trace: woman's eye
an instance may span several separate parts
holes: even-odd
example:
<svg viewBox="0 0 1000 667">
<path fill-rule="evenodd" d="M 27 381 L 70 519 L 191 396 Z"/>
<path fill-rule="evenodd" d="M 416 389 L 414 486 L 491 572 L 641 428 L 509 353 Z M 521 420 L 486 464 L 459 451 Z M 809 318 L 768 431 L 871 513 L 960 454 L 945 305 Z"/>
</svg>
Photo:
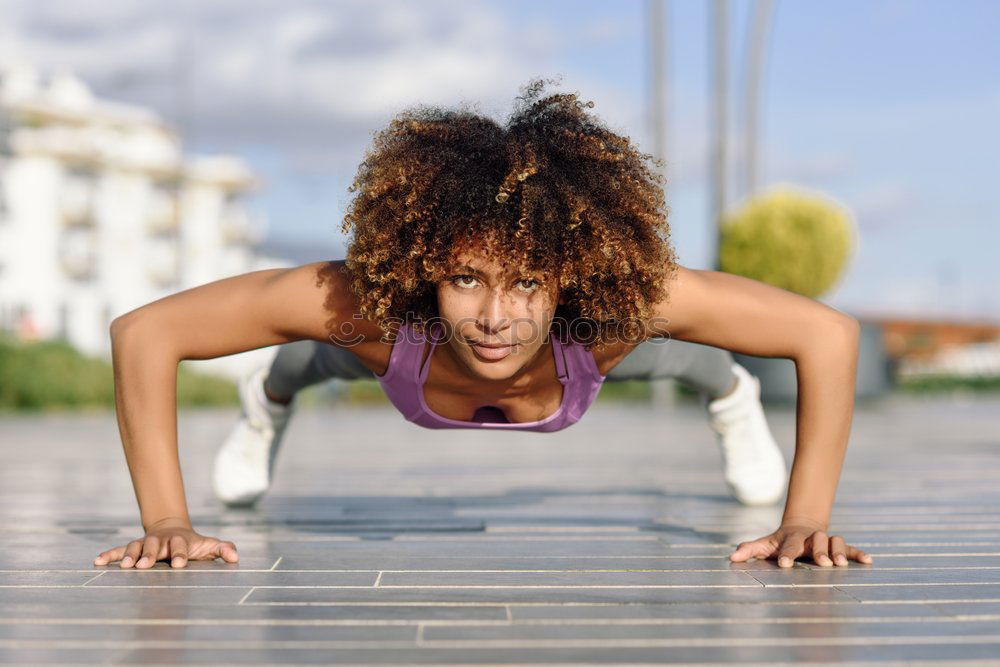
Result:
<svg viewBox="0 0 1000 667">
<path fill-rule="evenodd" d="M 473 287 L 468 283 L 459 282 L 468 279 L 475 281 L 479 279 L 471 275 L 458 275 L 451 278 L 450 281 L 454 285 L 462 287 Z M 540 283 L 538 280 L 532 279 L 522 279 L 517 281 L 519 284 L 530 283 L 530 285 L 522 291 L 534 291 Z"/>
<path fill-rule="evenodd" d="M 530 288 L 533 290 L 539 284 L 537 280 L 533 279 L 523 279 L 518 282 L 523 283 L 533 283 L 532 287 Z M 527 290 L 525 291 L 529 291 L 531 290 Z"/>
</svg>

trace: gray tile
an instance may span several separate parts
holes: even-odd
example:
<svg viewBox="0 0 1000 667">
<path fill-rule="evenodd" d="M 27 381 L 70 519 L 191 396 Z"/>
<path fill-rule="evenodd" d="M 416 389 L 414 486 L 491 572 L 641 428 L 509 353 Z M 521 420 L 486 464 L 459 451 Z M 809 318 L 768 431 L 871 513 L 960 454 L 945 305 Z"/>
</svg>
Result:
<svg viewBox="0 0 1000 667">
<path fill-rule="evenodd" d="M 284 545 L 281 555 L 287 559 L 309 557 L 315 562 L 327 563 L 328 567 L 337 567 L 339 558 L 431 557 L 446 554 L 453 557 L 475 558 L 520 557 L 578 557 L 582 555 L 607 557 L 668 556 L 664 548 L 657 540 L 606 540 L 598 539 L 572 540 L 544 539 L 532 540 L 507 540 L 503 539 L 483 540 L 371 540 L 363 542 L 345 542 L 333 544 L 299 543 Z"/>
<path fill-rule="evenodd" d="M 828 638 L 889 638 L 903 636 L 939 636 L 943 638 L 988 636 L 993 641 L 998 640 L 997 621 L 969 622 L 936 618 L 927 622 L 911 622 L 866 620 L 862 622 L 814 622 L 778 623 L 774 622 L 720 623 L 716 622 L 696 623 L 627 623 L 604 624 L 597 622 L 582 623 L 520 622 L 509 625 L 435 625 L 424 628 L 422 637 L 426 641 L 476 641 L 513 642 L 523 640 L 600 640 L 682 640 L 696 638 L 710 642 L 714 639 L 767 639 L 808 640 Z"/>
<path fill-rule="evenodd" d="M 378 571 L 340 572 L 281 572 L 271 571 L 243 572 L 236 570 L 222 572 L 209 570 L 187 571 L 182 567 L 170 571 L 169 567 L 138 570 L 133 568 L 107 572 L 93 581 L 87 586 L 116 587 L 149 586 L 229 586 L 247 589 L 254 586 L 373 586 L 378 578 Z"/>
<path fill-rule="evenodd" d="M 842 567 L 815 568 L 810 570 L 770 571 L 757 571 L 753 572 L 753 577 L 767 586 L 822 586 L 829 585 L 844 586 L 873 585 L 928 585 L 951 584 L 996 584 L 1000 587 L 1000 569 L 944 569 L 922 570 L 879 570 L 875 566 L 851 565 L 846 568 Z"/>
<path fill-rule="evenodd" d="M 714 602 L 725 604 L 748 602 L 779 602 L 792 600 L 805 603 L 825 604 L 854 601 L 851 596 L 832 587 L 814 588 L 766 588 L 756 585 L 720 588 L 636 588 L 610 587 L 606 588 L 575 586 L 539 588 L 475 588 L 382 588 L 360 589 L 271 589 L 255 588 L 243 604 L 318 604 L 350 601 L 367 602 L 472 602 L 498 604 L 535 602 L 637 604 L 641 603 Z"/>
<path fill-rule="evenodd" d="M 654 620 L 663 623 L 760 623 L 764 622 L 809 623 L 838 622 L 865 619 L 905 622 L 915 618 L 952 620 L 959 615 L 951 612 L 952 605 L 944 604 L 932 605 L 920 603 L 903 604 L 862 603 L 849 598 L 828 599 L 817 604 L 796 600 L 768 602 L 760 600 L 736 604 L 710 600 L 661 604 L 599 605 L 510 604 L 512 622 L 531 622 L 537 620 L 577 620 L 622 622 Z M 984 618 L 980 615 L 973 618 Z"/>
<path fill-rule="evenodd" d="M 42 623 L 25 623 L 13 624 L 0 622 L 0 646 L 18 641 L 42 640 L 85 641 L 99 639 L 103 642 L 130 642 L 134 641 L 169 642 L 223 641 L 256 642 L 358 641 L 375 643 L 382 642 L 415 642 L 419 624 L 415 621 L 405 624 L 370 624 L 339 625 L 241 624 L 227 623 L 170 625 L 160 624 L 131 624 L 125 623 L 105 624 L 96 629 L 92 624 Z"/>
<path fill-rule="evenodd" d="M 914 585 L 888 586 L 851 586 L 838 589 L 856 599 L 864 602 L 873 601 L 945 601 L 985 600 L 1000 601 L 1000 585 L 979 584 L 967 585 L 957 585 L 945 584 L 924 586 Z"/>
<path fill-rule="evenodd" d="M 780 521 L 781 507 L 743 508 L 728 499 L 703 411 L 683 402 L 665 413 L 596 405 L 584 429 L 546 435 L 543 448 L 537 434 L 432 431 L 415 428 L 390 411 L 339 409 L 297 413 L 268 495 L 253 510 L 226 509 L 212 497 L 207 470 L 236 415 L 235 409 L 179 413 L 188 498 L 196 530 L 236 542 L 241 562 L 193 561 L 180 570 L 163 561 L 144 571 L 91 564 L 97 553 L 138 536 L 133 492 L 121 455 L 113 413 L 0 419 L 0 441 L 20 441 L 22 448 L 0 451 L 0 516 L 11 529 L 0 546 L 0 662 L 18 664 L 128 662 L 473 664 L 478 663 L 811 663 L 993 660 L 1000 647 L 1000 504 L 994 432 L 1000 397 L 964 405 L 904 397 L 878 408 L 858 407 L 831 528 L 876 556 L 874 565 L 824 570 L 804 560 L 783 571 L 772 561 L 728 562 L 736 541 L 762 536 Z M 767 409 L 772 429 L 790 455 L 796 428 L 794 410 Z M 339 434 L 331 449 L 327 434 Z"/>
<path fill-rule="evenodd" d="M 117 601 L 112 605 L 90 602 L 68 602 L 60 606 L 46 601 L 5 603 L 0 609 L 0 623 L 35 622 L 58 622 L 100 626 L 154 624 L 183 625 L 191 623 L 233 623 L 246 622 L 277 625 L 291 623 L 328 624 L 399 624 L 410 625 L 422 622 L 508 622 L 508 613 L 505 605 L 423 604 L 402 603 L 295 605 L 241 605 L 228 603 L 195 605 L 176 601 L 149 600 L 137 595 L 127 600 Z"/>
<path fill-rule="evenodd" d="M 495 570 L 512 571 L 535 570 L 625 570 L 698 571 L 704 570 L 725 571 L 768 569 L 774 567 L 774 563 L 752 562 L 733 564 L 724 556 L 662 557 L 588 557 L 584 555 L 561 557 L 486 557 L 474 558 L 441 555 L 436 556 L 399 557 L 395 556 L 349 557 L 337 556 L 335 568 L 352 569 L 370 569 L 404 571 L 437 570 L 457 571 L 468 570 Z M 282 558 L 275 571 L 332 569 L 330 559 L 309 556 L 292 555 Z"/>
<path fill-rule="evenodd" d="M 904 558 L 918 564 L 920 559 L 926 557 L 940 558 L 945 556 L 968 558 L 991 557 L 1000 556 L 1000 543 L 991 541 L 956 541 L 944 539 L 937 542 L 922 540 L 915 540 L 903 543 L 867 542 L 854 541 L 849 542 L 878 558 Z"/>
<path fill-rule="evenodd" d="M 57 614 L 62 606 L 76 604 L 118 604 L 139 601 L 143 604 L 181 604 L 185 605 L 202 604 L 235 604 L 252 589 L 251 588 L 227 587 L 202 588 L 198 587 L 138 586 L 130 587 L 73 586 L 40 588 L 31 586 L 0 588 L 0 606 L 23 602 L 46 602 L 53 605 L 53 612 Z"/>
<path fill-rule="evenodd" d="M 737 586 L 756 587 L 761 584 L 744 572 L 714 571 L 710 572 L 384 572 L 379 579 L 379 587 L 404 586 L 410 587 L 433 586 L 500 586 L 504 587 L 533 586 L 688 586 L 711 587 Z"/>
<path fill-rule="evenodd" d="M 106 649 L 86 647 L 62 648 L 47 648 L 40 642 L 36 642 L 36 646 L 32 647 L 6 646 L 0 644 L 0 664 L 34 665 L 57 664 L 61 665 L 100 664 L 119 664 L 129 654 L 129 650 L 121 648 L 110 648 Z"/>
<path fill-rule="evenodd" d="M 971 620 L 994 618 L 1000 619 L 1000 601 L 993 601 L 986 599 L 957 602 L 938 602 L 928 605 L 940 613 Z M 866 606 L 875 603 L 865 603 Z"/>
<path fill-rule="evenodd" d="M 873 563 L 874 568 L 883 570 L 892 568 L 899 569 L 915 569 L 969 567 L 982 568 L 1000 568 L 1000 555 L 990 556 L 925 556 L 915 557 L 911 555 L 883 555 L 878 556 L 878 561 Z"/>
<path fill-rule="evenodd" d="M 552 663 L 573 664 L 710 663 L 714 662 L 763 663 L 807 662 L 829 664 L 840 661 L 883 660 L 994 660 L 1000 644 L 993 642 L 959 644 L 912 642 L 911 638 L 900 638 L 897 643 L 881 646 L 845 646 L 832 641 L 811 646 L 680 646 L 669 644 L 653 647 L 620 646 L 604 647 L 573 640 L 561 643 L 551 641 L 541 646 L 458 646 L 449 649 L 426 645 L 415 648 L 383 649 L 303 649 L 217 650 L 139 649 L 126 654 L 122 659 L 128 663 L 175 662 L 217 662 L 225 660 L 238 664 L 271 664 L 276 663 L 317 664 L 345 663 L 354 664 L 537 664 Z"/>
<path fill-rule="evenodd" d="M 13 586 L 48 586 L 52 585 L 71 586 L 82 585 L 98 576 L 101 572 L 52 572 L 42 570 L 38 571 L 6 572 L 0 572 L 0 587 Z"/>
</svg>

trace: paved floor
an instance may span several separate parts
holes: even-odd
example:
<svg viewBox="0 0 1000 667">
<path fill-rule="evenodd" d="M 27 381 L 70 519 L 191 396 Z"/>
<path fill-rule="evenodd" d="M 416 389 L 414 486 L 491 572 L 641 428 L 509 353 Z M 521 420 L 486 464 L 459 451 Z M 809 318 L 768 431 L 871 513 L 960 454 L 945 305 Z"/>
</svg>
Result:
<svg viewBox="0 0 1000 667">
<path fill-rule="evenodd" d="M 210 494 L 208 465 L 236 412 L 182 413 L 179 418 L 185 479 L 195 530 L 235 541 L 241 563 L 193 562 L 179 571 L 162 562 L 145 572 L 91 564 L 98 552 L 138 537 L 137 510 L 112 414 L 0 419 L 0 663 L 156 663 L 573 664 L 966 661 L 997 665 L 1000 653 L 1000 398 L 922 399 L 895 397 L 879 405 L 859 405 L 833 527 L 875 556 L 874 565 L 821 571 L 804 562 L 785 572 L 767 561 L 731 566 L 726 557 L 734 543 L 771 531 L 781 510 L 740 508 L 725 496 L 712 435 L 696 405 L 665 409 L 596 405 L 577 425 L 555 434 L 425 430 L 407 423 L 394 412 L 341 407 L 299 414 L 289 430 L 272 492 L 255 511 L 225 511 Z M 788 454 L 795 434 L 793 408 L 767 408 L 772 429 Z"/>
</svg>

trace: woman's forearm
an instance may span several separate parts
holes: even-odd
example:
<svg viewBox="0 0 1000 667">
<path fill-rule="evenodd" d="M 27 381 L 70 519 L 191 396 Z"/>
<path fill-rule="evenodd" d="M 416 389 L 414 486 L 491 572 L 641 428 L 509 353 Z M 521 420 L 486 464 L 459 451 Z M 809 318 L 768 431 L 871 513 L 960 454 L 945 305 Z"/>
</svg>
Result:
<svg viewBox="0 0 1000 667">
<path fill-rule="evenodd" d="M 343 262 L 317 262 L 286 269 L 269 269 L 233 276 L 172 294 L 117 317 L 111 327 L 117 417 L 124 449 L 144 527 L 167 521 L 190 524 L 178 455 L 176 388 L 178 363 L 187 359 L 210 359 L 309 338 L 326 342 L 330 330 L 336 330 L 340 322 L 353 320 L 354 310 L 347 281 L 339 269 Z"/>
<path fill-rule="evenodd" d="M 190 524 L 178 455 L 176 413 L 176 379 L 179 360 L 162 333 L 158 334 L 150 322 L 141 317 L 123 317 L 112 323 L 111 332 L 116 410 L 120 433 L 144 529 L 167 520 Z"/>
<path fill-rule="evenodd" d="M 795 358 L 798 389 L 796 416 L 796 444 L 783 523 L 813 522 L 823 529 L 827 527 L 849 438 L 854 405 L 859 335 L 859 325 L 855 319 L 845 318 L 842 327 L 835 327 L 818 332 L 809 345 Z"/>
</svg>

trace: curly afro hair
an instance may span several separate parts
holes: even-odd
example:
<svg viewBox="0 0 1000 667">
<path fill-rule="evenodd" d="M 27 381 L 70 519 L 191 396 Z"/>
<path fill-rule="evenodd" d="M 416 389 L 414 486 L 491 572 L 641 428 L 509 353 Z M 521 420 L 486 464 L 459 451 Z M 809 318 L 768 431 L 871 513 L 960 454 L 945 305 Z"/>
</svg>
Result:
<svg viewBox="0 0 1000 667">
<path fill-rule="evenodd" d="M 341 230 L 352 233 L 345 262 L 361 315 L 376 322 L 391 339 L 389 320 L 406 321 L 419 330 L 437 315 L 436 284 L 448 277 L 457 250 L 470 247 L 522 275 L 541 274 L 555 280 L 564 302 L 556 307 L 553 334 L 591 348 L 640 334 L 654 304 L 664 297 L 664 279 L 676 272 L 676 256 L 672 246 L 662 186 L 663 177 L 645 163 L 663 164 L 651 155 L 638 152 L 629 139 L 612 132 L 585 111 L 594 102 L 580 102 L 575 94 L 539 95 L 549 80 L 533 79 L 524 87 L 505 126 L 465 109 L 449 110 L 419 105 L 399 113 L 387 127 L 377 132 L 349 190 L 356 193 L 349 203 Z"/>
</svg>

